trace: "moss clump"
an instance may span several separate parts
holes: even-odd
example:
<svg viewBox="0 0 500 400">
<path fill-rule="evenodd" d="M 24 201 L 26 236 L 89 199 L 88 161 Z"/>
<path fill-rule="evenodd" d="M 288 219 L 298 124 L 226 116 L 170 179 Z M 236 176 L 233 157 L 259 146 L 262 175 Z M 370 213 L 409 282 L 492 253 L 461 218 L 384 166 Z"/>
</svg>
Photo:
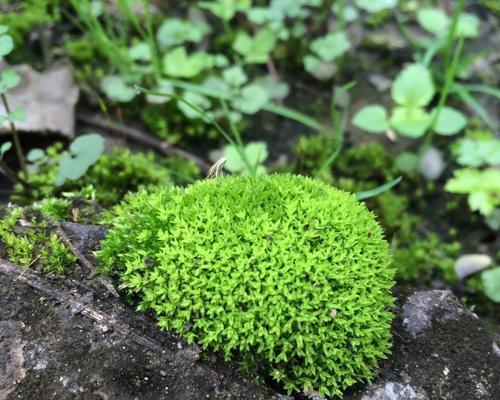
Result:
<svg viewBox="0 0 500 400">
<path fill-rule="evenodd" d="M 396 269 L 398 281 L 407 282 L 414 282 L 418 280 L 421 285 L 424 282 L 429 282 L 437 273 L 440 274 L 444 281 L 448 283 L 456 283 L 456 275 L 454 271 L 454 266 L 456 259 L 459 255 L 461 247 L 458 242 L 447 243 L 441 241 L 439 237 L 435 234 L 430 234 L 424 238 L 420 238 L 416 233 L 410 236 L 413 241 L 405 244 L 405 246 L 397 246 L 393 253 L 394 265 Z"/>
<path fill-rule="evenodd" d="M 66 181 L 62 187 L 56 187 L 55 183 L 58 167 L 58 162 L 62 154 L 62 144 L 57 144 L 46 149 L 48 157 L 47 161 L 37 166 L 37 170 L 29 176 L 29 182 L 32 187 L 31 196 L 35 199 L 41 199 L 60 195 L 65 192 L 78 192 L 87 187 L 92 186 L 97 202 L 104 207 L 108 207 L 118 203 L 127 192 L 142 189 L 148 189 L 158 186 L 170 186 L 174 184 L 180 184 L 191 181 L 199 172 L 195 164 L 176 158 L 169 158 L 159 162 L 152 153 L 132 153 L 126 149 L 115 148 L 111 153 L 102 155 L 83 177 L 74 181 Z"/>
<path fill-rule="evenodd" d="M 34 215 L 28 217 L 24 208 L 17 207 L 7 209 L 6 213 L 0 221 L 0 244 L 3 245 L 6 257 L 12 262 L 26 267 L 35 266 L 46 272 L 52 272 L 58 274 L 64 274 L 69 266 L 75 262 L 76 258 L 67 248 L 56 234 L 51 232 L 48 222 Z"/>
<path fill-rule="evenodd" d="M 308 178 L 288 174 L 256 177 L 230 177 L 199 182 L 185 189 L 161 188 L 150 194 L 144 192 L 129 196 L 114 211 L 110 229 L 97 255 L 103 266 L 103 271 L 119 275 L 129 294 L 139 299 L 139 310 L 154 309 L 161 327 L 176 330 L 190 342 L 196 341 L 204 347 L 223 351 L 228 359 L 237 352 L 252 365 L 264 366 L 266 373 L 283 383 L 287 391 L 315 390 L 324 395 L 340 395 L 344 389 L 357 382 L 371 379 L 376 363 L 389 352 L 393 277 L 387 243 L 372 213 L 352 195 Z"/>
</svg>

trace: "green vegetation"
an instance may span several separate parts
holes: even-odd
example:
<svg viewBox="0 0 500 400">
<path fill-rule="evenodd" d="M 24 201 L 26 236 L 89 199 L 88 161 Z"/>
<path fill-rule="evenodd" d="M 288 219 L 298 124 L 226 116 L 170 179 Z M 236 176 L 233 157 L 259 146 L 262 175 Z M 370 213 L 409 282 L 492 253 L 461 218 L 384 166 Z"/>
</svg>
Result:
<svg viewBox="0 0 500 400">
<path fill-rule="evenodd" d="M 63 151 L 61 144 L 54 144 L 44 152 L 38 151 L 39 157 L 32 156 L 28 158 L 33 163 L 29 166 L 32 170 L 28 180 L 31 187 L 30 196 L 35 199 L 42 199 L 55 196 L 60 196 L 68 192 L 80 192 L 89 189 L 94 193 L 95 200 L 101 205 L 107 207 L 118 203 L 127 192 L 142 189 L 150 189 L 157 186 L 171 186 L 175 184 L 184 184 L 193 180 L 199 173 L 197 167 L 193 164 L 174 157 L 160 161 L 151 153 L 132 153 L 128 150 L 115 148 L 110 154 L 104 153 L 87 172 L 79 177 L 74 176 L 72 180 L 65 180 L 59 185 L 58 177 L 63 158 L 67 153 Z M 73 168 L 68 171 L 75 171 Z"/>
<path fill-rule="evenodd" d="M 23 208 L 16 207 L 16 208 L 7 209 L 6 213 L 0 221 L 0 241 L 5 247 L 5 252 L 8 259 L 12 262 L 23 266 L 27 268 L 35 265 L 45 272 L 50 272 L 58 274 L 64 274 L 71 265 L 76 261 L 76 257 L 70 252 L 55 233 L 52 233 L 48 222 L 34 215 L 30 217 L 26 215 Z"/>
<path fill-rule="evenodd" d="M 190 342 L 196 341 L 204 347 L 222 351 L 230 359 L 238 350 L 247 364 L 266 366 L 267 373 L 284 384 L 287 391 L 315 390 L 324 395 L 341 395 L 344 389 L 359 381 L 370 380 L 377 363 L 389 350 L 393 276 L 387 243 L 372 214 L 351 195 L 308 178 L 288 175 L 271 175 L 258 177 L 230 177 L 201 181 L 185 189 L 163 188 L 149 194 L 144 192 L 129 196 L 116 208 L 110 221 L 111 228 L 97 255 L 105 272 L 117 275 L 129 294 L 139 300 L 139 310 L 154 309 L 160 327 L 175 329 Z"/>
</svg>

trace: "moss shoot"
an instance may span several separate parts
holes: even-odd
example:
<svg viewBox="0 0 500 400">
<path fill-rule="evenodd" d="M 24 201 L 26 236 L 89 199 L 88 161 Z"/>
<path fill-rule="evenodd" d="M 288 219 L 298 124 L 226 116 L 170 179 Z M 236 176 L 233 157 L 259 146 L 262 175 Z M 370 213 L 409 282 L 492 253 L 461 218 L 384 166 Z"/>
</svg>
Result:
<svg viewBox="0 0 500 400">
<path fill-rule="evenodd" d="M 129 195 L 114 211 L 110 229 L 98 255 L 105 272 L 119 275 L 129 294 L 139 299 L 139 310 L 154 309 L 160 327 L 176 330 L 189 341 L 223 353 L 228 359 L 238 355 L 254 365 L 264 366 L 265 374 L 282 383 L 287 391 L 314 391 L 324 395 L 341 395 L 346 388 L 357 382 L 370 380 L 379 360 L 389 353 L 393 278 L 394 274 L 382 230 L 370 211 L 352 195 L 309 178 L 289 175 L 273 175 L 257 177 L 229 177 L 198 182 L 187 188 L 159 188 L 154 192 Z"/>
</svg>

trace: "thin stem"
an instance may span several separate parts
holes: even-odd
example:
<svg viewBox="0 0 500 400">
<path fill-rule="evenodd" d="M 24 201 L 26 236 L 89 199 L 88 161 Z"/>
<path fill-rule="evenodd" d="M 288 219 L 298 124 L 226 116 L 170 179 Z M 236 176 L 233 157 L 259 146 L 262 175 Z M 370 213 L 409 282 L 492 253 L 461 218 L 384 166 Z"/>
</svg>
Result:
<svg viewBox="0 0 500 400">
<path fill-rule="evenodd" d="M 30 187 L 29 183 L 23 179 L 18 176 L 3 160 L 0 160 L 0 172 L 4 172 L 2 173 L 12 182 L 21 184 L 25 189 L 29 189 Z"/>
<path fill-rule="evenodd" d="M 23 150 L 20 142 L 18 133 L 13 122 L 9 118 L 9 123 L 13 138 L 15 150 L 22 170 L 25 178 L 28 176 Z M 3 105 L 8 116 L 10 113 L 10 108 L 7 101 L 5 94 L 2 93 L 1 96 Z"/>
<path fill-rule="evenodd" d="M 422 153 L 429 148 L 432 142 L 432 138 L 434 133 L 434 128 L 436 124 L 440 114 L 450 92 L 453 83 L 457 68 L 458 62 L 460 58 L 461 54 L 463 48 L 464 38 L 460 38 L 452 58 L 450 67 L 446 70 L 445 81 L 444 85 L 441 92 L 433 119 L 429 129 L 429 131 L 425 141 L 422 147 Z"/>
<path fill-rule="evenodd" d="M 456 34 L 458 23 L 459 18 L 462 13 L 464 6 L 464 0 L 458 0 L 458 3 L 453 15 L 449 34 L 448 34 L 444 52 L 445 71 L 447 71 L 449 67 L 450 60 L 453 44 L 456 37 Z"/>
</svg>

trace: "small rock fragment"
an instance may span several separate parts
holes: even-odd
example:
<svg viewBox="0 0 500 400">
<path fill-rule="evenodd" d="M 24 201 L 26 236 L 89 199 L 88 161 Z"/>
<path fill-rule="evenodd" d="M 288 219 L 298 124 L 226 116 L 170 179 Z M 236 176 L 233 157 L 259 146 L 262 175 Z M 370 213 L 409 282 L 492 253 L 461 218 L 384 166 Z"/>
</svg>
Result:
<svg viewBox="0 0 500 400">
<path fill-rule="evenodd" d="M 423 391 L 418 391 L 409 385 L 404 385 L 399 383 L 393 382 L 388 382 L 381 386 L 377 387 L 373 389 L 363 396 L 360 400 L 428 400 L 427 396 Z"/>
<path fill-rule="evenodd" d="M 456 261 L 454 265 L 454 270 L 459 280 L 462 280 L 469 276 L 486 268 L 491 265 L 493 261 L 491 257 L 487 255 L 483 254 L 467 254 L 459 257 Z"/>
</svg>

